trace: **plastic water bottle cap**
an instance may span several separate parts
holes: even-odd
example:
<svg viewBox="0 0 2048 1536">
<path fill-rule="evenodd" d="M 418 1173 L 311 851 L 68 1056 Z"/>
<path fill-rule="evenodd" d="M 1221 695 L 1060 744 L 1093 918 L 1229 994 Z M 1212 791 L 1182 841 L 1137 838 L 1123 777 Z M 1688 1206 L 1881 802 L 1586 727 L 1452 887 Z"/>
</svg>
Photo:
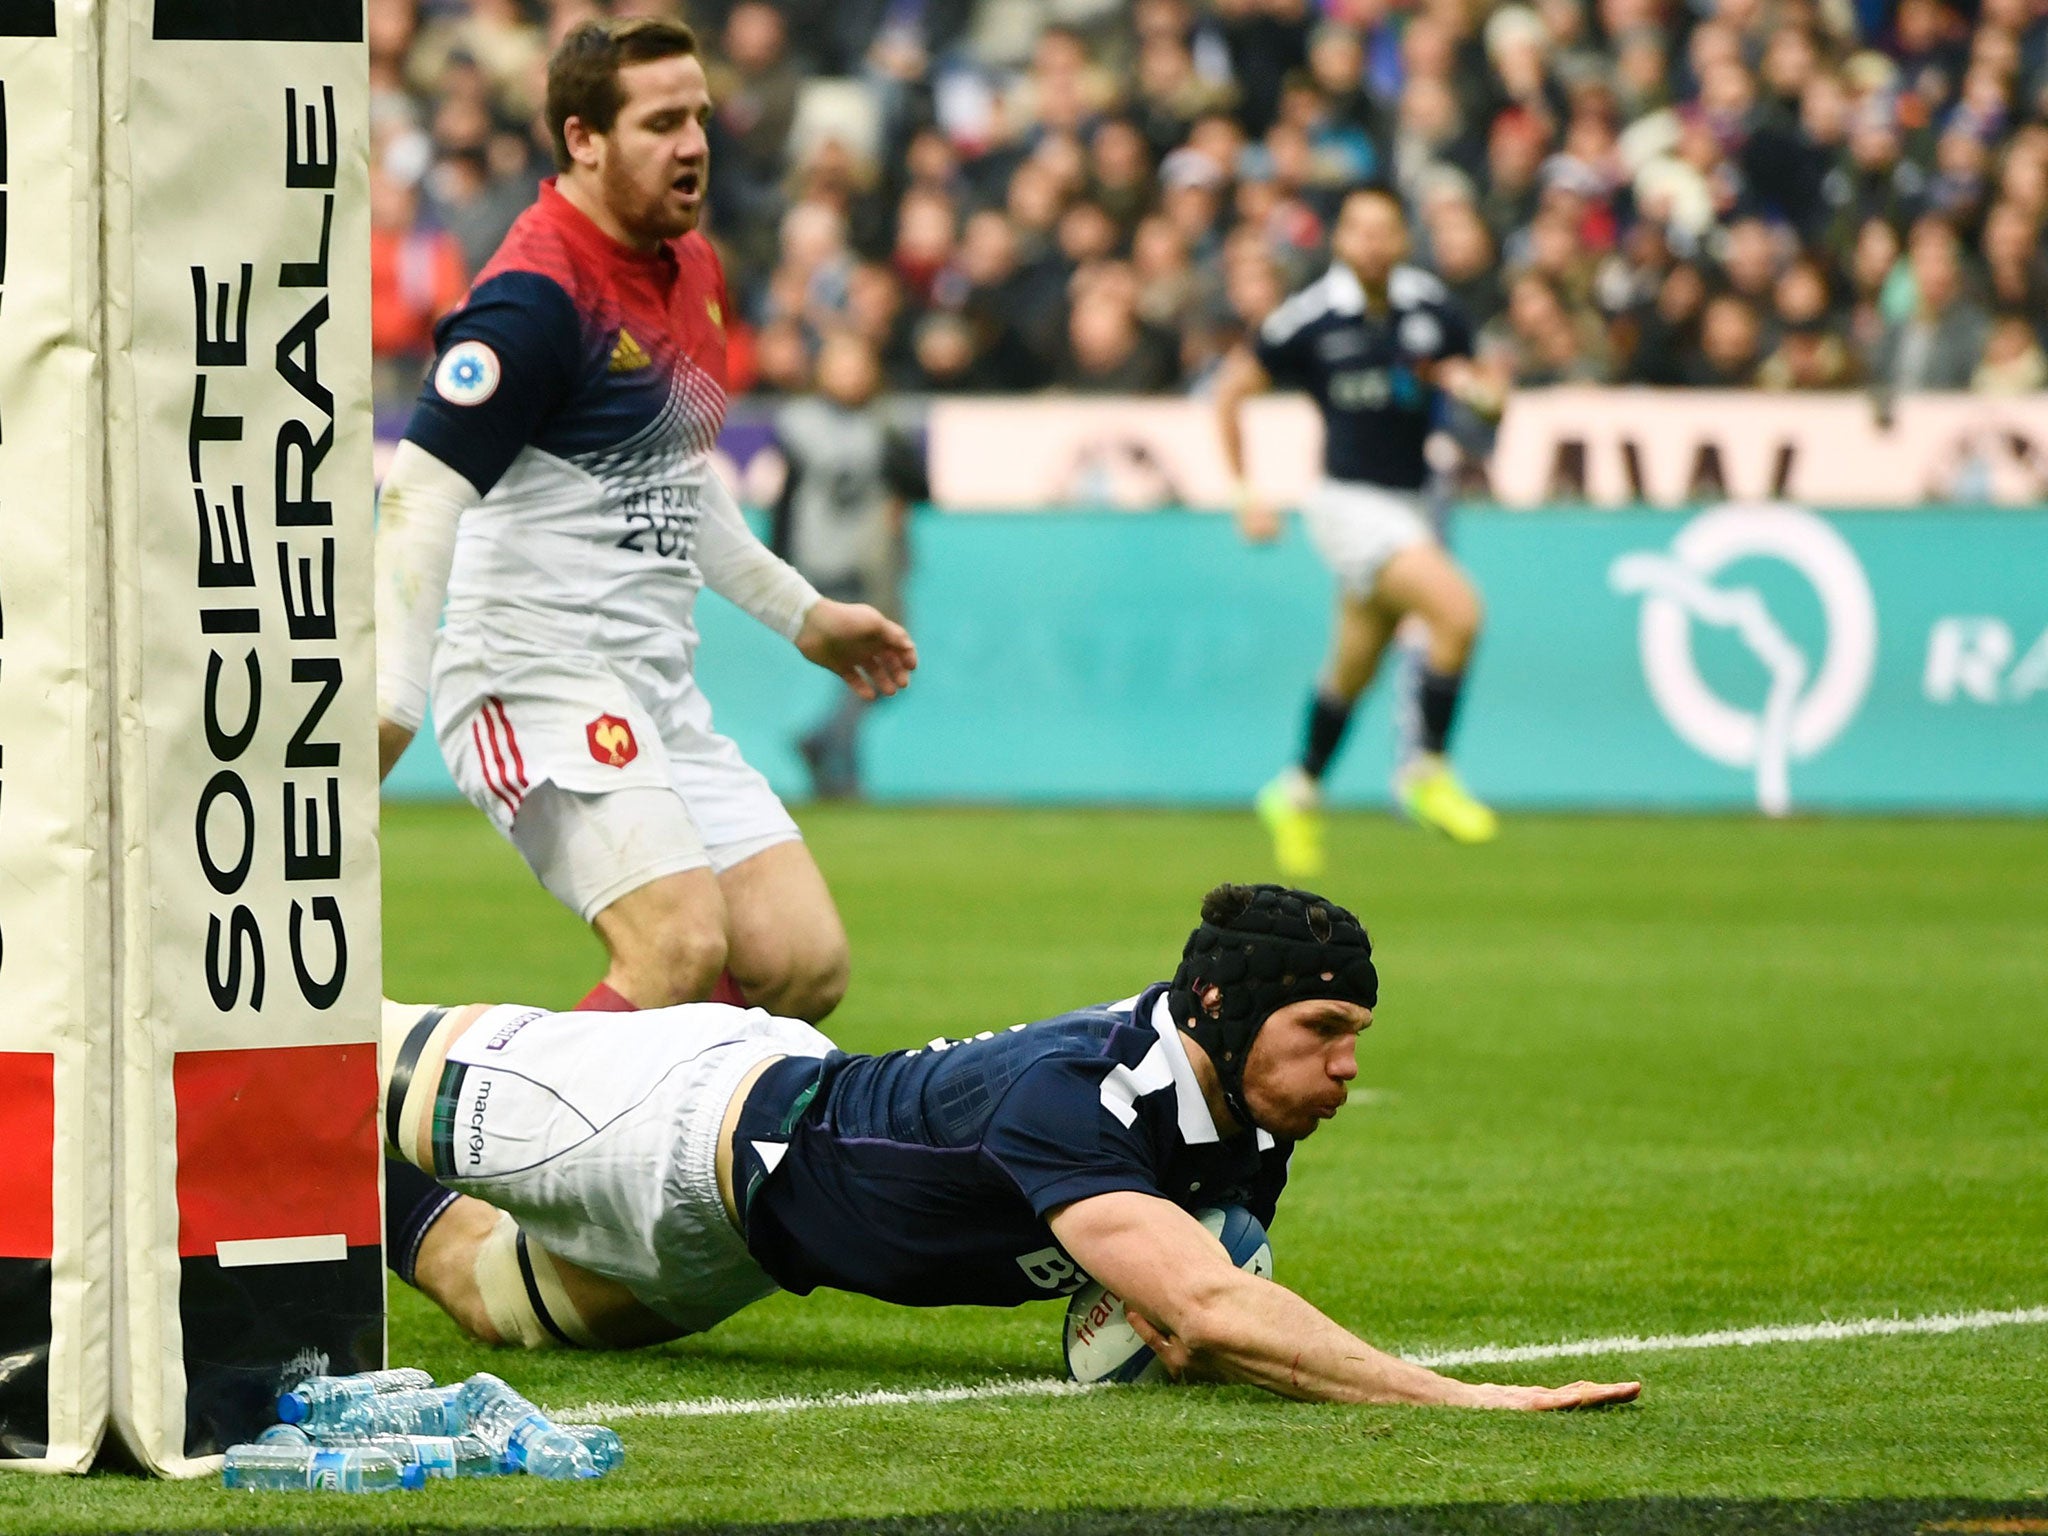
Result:
<svg viewBox="0 0 2048 1536">
<path fill-rule="evenodd" d="M 277 1416 L 280 1422 L 287 1424 L 299 1424 L 307 1417 L 309 1405 L 304 1398 L 295 1392 L 286 1392 L 277 1399 Z"/>
<path fill-rule="evenodd" d="M 403 1489 L 416 1490 L 423 1488 L 427 1480 L 427 1469 L 419 1463 L 409 1463 L 402 1468 L 400 1474 L 400 1484 Z"/>
</svg>

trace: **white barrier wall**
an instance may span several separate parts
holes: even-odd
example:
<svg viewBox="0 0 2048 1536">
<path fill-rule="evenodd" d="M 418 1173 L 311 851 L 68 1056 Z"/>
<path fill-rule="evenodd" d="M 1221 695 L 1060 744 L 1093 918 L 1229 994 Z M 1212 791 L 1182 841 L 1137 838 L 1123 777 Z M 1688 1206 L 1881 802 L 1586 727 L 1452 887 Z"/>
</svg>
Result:
<svg viewBox="0 0 2048 1536">
<path fill-rule="evenodd" d="M 174 1475 L 209 1470 L 215 1453 L 264 1424 L 281 1375 L 296 1362 L 350 1372 L 382 1363 L 383 1299 L 375 1039 L 380 976 L 372 669 L 366 71 L 361 0 L 118 0 L 105 25 L 107 385 L 116 734 L 118 1143 L 115 1425 L 144 1465 Z"/>
<path fill-rule="evenodd" d="M 0 6 L 0 1361 L 0 1467 L 73 1472 L 89 1466 L 107 1420 L 109 1389 L 111 991 L 108 976 L 106 577 L 100 499 L 99 375 L 95 341 L 97 216 L 95 62 L 89 5 Z"/>
<path fill-rule="evenodd" d="M 1493 498 L 1516 509 L 1573 504 L 1678 507 L 1726 498 L 1785 499 L 1823 508 L 1915 507 L 1944 501 L 2024 507 L 2048 502 L 2048 398 L 1918 394 L 1882 405 L 1870 394 L 1774 394 L 1572 386 L 1513 394 L 1485 467 Z M 935 400 L 929 415 L 930 470 L 935 502 L 951 511 L 1016 511 L 1081 506 L 1139 509 L 1175 506 L 1222 508 L 1231 500 L 1212 404 L 1203 398 L 1012 398 Z M 1292 396 L 1265 396 L 1248 404 L 1244 426 L 1249 478 L 1282 505 L 1298 504 L 1320 476 L 1321 425 L 1309 400 Z"/>
</svg>

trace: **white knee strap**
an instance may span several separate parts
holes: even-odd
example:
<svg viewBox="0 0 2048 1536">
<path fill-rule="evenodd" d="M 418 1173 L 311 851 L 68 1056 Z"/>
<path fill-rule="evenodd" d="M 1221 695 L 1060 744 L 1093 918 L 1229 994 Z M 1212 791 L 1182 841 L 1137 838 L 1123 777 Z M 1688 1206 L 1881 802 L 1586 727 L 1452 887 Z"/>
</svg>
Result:
<svg viewBox="0 0 2048 1536">
<path fill-rule="evenodd" d="M 500 1212 L 498 1223 L 479 1249 L 473 1272 L 483 1306 L 499 1336 L 507 1343 L 530 1349 L 603 1347 L 568 1296 L 552 1258 L 543 1247 L 524 1236 L 512 1215 Z"/>
</svg>

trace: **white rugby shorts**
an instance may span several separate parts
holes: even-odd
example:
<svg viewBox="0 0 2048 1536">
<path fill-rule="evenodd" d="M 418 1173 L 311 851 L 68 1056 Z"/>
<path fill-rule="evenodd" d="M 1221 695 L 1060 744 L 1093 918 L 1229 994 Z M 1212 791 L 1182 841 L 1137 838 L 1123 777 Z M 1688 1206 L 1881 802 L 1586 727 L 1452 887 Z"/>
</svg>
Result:
<svg viewBox="0 0 2048 1536">
<path fill-rule="evenodd" d="M 1363 599 L 1371 594 L 1386 563 L 1400 551 L 1435 538 L 1423 494 L 1359 483 L 1323 479 L 1299 508 L 1310 541 L 1325 565 L 1335 574 L 1345 595 Z"/>
<path fill-rule="evenodd" d="M 552 1013 L 514 1005 L 492 1008 L 469 1027 L 450 1050 L 437 1093 L 433 1134 L 436 1175 L 447 1186 L 508 1212 L 550 1252 L 625 1285 L 643 1304 L 683 1329 L 701 1331 L 775 1290 L 725 1213 L 716 1178 L 717 1142 L 727 1108 L 747 1072 L 771 1056 L 827 1055 L 833 1042 L 809 1025 L 752 1009 L 698 1003 L 634 1013 Z"/>
<path fill-rule="evenodd" d="M 445 642 L 436 658 L 433 695 L 439 745 L 456 784 L 515 845 L 547 889 L 586 921 L 627 892 L 669 873 L 709 866 L 715 873 L 801 833 L 764 777 L 744 761 L 735 743 L 712 729 L 710 706 L 690 677 L 588 655 L 482 659 Z"/>
</svg>

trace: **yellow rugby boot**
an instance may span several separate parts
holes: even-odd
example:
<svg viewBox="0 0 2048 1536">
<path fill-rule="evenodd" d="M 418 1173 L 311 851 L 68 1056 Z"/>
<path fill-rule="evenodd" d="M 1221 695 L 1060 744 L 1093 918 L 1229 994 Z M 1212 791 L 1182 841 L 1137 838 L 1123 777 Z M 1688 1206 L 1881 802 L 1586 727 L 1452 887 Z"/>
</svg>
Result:
<svg viewBox="0 0 2048 1536">
<path fill-rule="evenodd" d="M 1492 810 L 1472 796 L 1443 758 L 1427 756 L 1420 758 L 1396 779 L 1396 797 L 1407 814 L 1419 824 L 1440 830 L 1455 841 L 1465 844 L 1486 843 L 1498 836 L 1498 818 Z"/>
<path fill-rule="evenodd" d="M 1298 767 L 1289 767 L 1262 788 L 1255 799 L 1255 811 L 1273 839 L 1275 863 L 1284 879 L 1301 880 L 1320 876 L 1324 867 L 1324 824 L 1319 787 Z"/>
</svg>

